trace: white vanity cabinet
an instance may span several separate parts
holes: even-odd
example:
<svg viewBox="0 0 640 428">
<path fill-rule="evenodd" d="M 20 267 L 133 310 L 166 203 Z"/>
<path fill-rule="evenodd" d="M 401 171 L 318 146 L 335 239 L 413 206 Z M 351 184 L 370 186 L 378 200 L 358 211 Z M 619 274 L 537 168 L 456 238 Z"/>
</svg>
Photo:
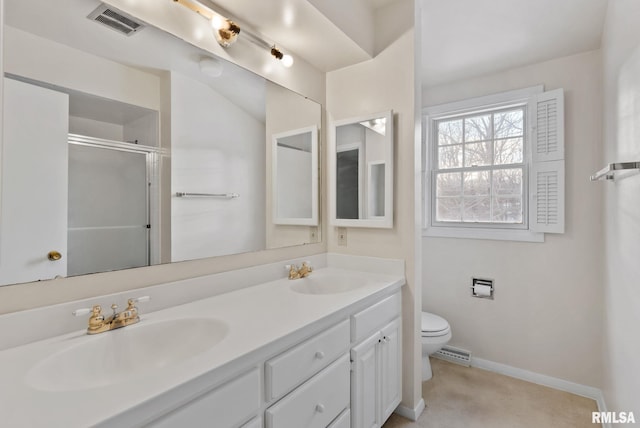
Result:
<svg viewBox="0 0 640 428">
<path fill-rule="evenodd" d="M 85 305 L 100 304 L 104 306 L 132 297 L 129 292 L 44 308 L 0 316 L 0 330 L 12 331 L 11 325 L 26 325 L 0 346 L 0 379 L 1 425 L 16 428 L 56 427 L 137 428 L 342 428 L 379 426 L 399 404 L 401 391 L 401 289 L 405 282 L 403 262 L 335 255 L 329 260 L 338 267 L 322 267 L 304 280 L 277 279 L 181 304 L 143 313 L 139 324 L 96 336 L 84 335 L 74 327 L 67 333 L 38 340 L 42 332 L 56 332 L 46 321 Z M 237 280 L 241 283 L 261 272 L 252 268 L 233 273 L 226 272 L 210 276 L 145 289 L 154 301 L 177 299 L 188 285 L 196 287 L 187 294 L 194 298 L 205 289 Z M 118 359 L 98 372 L 83 358 L 87 352 L 106 360 Z M 148 345 L 162 339 L 167 343 L 160 353 L 153 354 Z M 265 274 L 284 275 L 280 264 L 265 266 Z"/>
<path fill-rule="evenodd" d="M 272 358 L 256 356 L 252 369 L 247 369 L 243 374 L 183 405 L 150 424 L 154 428 L 185 426 L 194 427 L 239 428 L 379 428 L 395 409 L 401 399 L 401 300 L 399 293 L 395 293 L 332 325 L 293 346 L 284 347 Z M 264 366 L 264 372 L 256 367 Z"/>
<path fill-rule="evenodd" d="M 265 372 L 267 396 L 267 401 L 279 398 L 308 379 L 342 355 L 347 352 L 350 342 L 350 330 L 349 321 L 346 320 L 338 324 L 275 357 L 265 363 Z"/>
<path fill-rule="evenodd" d="M 159 428 L 192 427 L 202 427 L 235 428 L 240 426 L 255 427 L 261 428 L 260 420 L 250 421 L 246 425 L 242 425 L 258 413 L 261 405 L 261 381 L 260 371 L 256 368 L 189 402 L 148 425 L 148 427 Z"/>
<path fill-rule="evenodd" d="M 349 406 L 350 396 L 349 372 L 350 364 L 348 352 L 350 344 L 350 321 L 347 319 L 270 360 L 265 363 L 266 393 L 268 399 L 277 399 L 298 385 L 300 385 L 265 411 L 266 428 L 326 428 Z"/>
<path fill-rule="evenodd" d="M 357 314 L 352 317 L 352 331 L 357 343 L 351 350 L 352 369 L 351 374 L 351 428 L 369 428 L 380 427 L 397 407 L 401 400 L 401 372 L 402 358 L 400 306 L 400 295 L 398 293 L 386 299 Z"/>
<path fill-rule="evenodd" d="M 348 354 L 346 354 L 271 407 L 265 412 L 266 428 L 325 428 L 349 406 L 350 394 L 349 376 L 350 366 Z"/>
</svg>

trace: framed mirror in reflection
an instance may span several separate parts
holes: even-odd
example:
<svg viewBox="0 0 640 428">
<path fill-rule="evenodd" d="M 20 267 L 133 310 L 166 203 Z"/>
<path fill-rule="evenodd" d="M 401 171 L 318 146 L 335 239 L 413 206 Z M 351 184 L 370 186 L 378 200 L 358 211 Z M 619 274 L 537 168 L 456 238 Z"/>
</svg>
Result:
<svg viewBox="0 0 640 428">
<path fill-rule="evenodd" d="M 273 166 L 272 182 L 274 186 L 272 193 L 273 213 L 274 223 L 284 225 L 303 225 L 316 226 L 318 222 L 318 211 L 317 207 L 318 199 L 318 130 L 315 125 L 310 127 L 280 133 L 273 136 L 272 146 Z"/>
<path fill-rule="evenodd" d="M 389 228 L 393 226 L 393 113 L 391 111 L 368 116 L 337 121 L 333 125 L 330 152 L 330 187 L 333 194 L 330 198 L 331 221 L 333 225 L 349 227 L 368 227 Z"/>
<path fill-rule="evenodd" d="M 142 22 L 141 29 L 128 36 L 96 21 L 101 3 L 94 0 L 6 0 L 4 15 L 4 119 L 2 141 L 0 237 L 0 285 L 108 271 L 318 242 L 317 193 L 307 198 L 317 222 L 280 225 L 271 213 L 272 172 L 271 143 L 273 134 L 304 127 L 321 127 L 321 105 Z M 309 182 L 317 187 L 317 167 L 309 168 Z M 317 164 L 317 143 L 309 157 Z"/>
</svg>

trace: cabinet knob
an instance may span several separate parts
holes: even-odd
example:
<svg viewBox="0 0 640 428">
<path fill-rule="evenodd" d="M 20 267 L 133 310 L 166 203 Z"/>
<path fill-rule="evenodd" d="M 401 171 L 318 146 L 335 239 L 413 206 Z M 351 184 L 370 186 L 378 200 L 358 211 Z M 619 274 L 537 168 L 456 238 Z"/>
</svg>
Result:
<svg viewBox="0 0 640 428">
<path fill-rule="evenodd" d="M 322 351 L 317 351 L 315 354 L 315 358 L 320 360 L 324 358 L 325 357 L 325 353 Z"/>
<path fill-rule="evenodd" d="M 53 261 L 57 261 L 61 259 L 62 258 L 62 254 L 60 252 L 53 250 L 47 254 L 47 256 L 48 260 Z"/>
<path fill-rule="evenodd" d="M 315 409 L 317 413 L 323 413 L 325 411 L 325 407 L 324 405 L 319 403 L 319 404 L 316 405 Z"/>
</svg>

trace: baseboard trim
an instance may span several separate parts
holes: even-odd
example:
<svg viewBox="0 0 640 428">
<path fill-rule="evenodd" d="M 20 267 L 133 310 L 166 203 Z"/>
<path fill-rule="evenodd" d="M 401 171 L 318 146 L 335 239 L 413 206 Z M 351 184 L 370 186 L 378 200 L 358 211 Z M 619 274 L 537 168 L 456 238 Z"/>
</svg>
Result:
<svg viewBox="0 0 640 428">
<path fill-rule="evenodd" d="M 597 404 L 598 408 L 598 411 L 603 413 L 608 412 L 603 393 L 601 390 L 598 390 L 598 396 L 596 399 Z M 612 427 L 611 423 L 602 423 L 603 428 L 612 428 Z"/>
<path fill-rule="evenodd" d="M 537 384 L 578 395 L 592 399 L 596 402 L 599 412 L 607 412 L 603 393 L 600 389 L 533 372 L 530 371 L 483 359 L 471 357 L 471 366 Z M 603 424 L 603 428 L 611 428 L 611 424 Z"/>
<path fill-rule="evenodd" d="M 418 417 L 421 415 L 425 408 L 425 403 L 422 397 L 415 408 L 411 408 L 404 406 L 400 405 L 396 408 L 394 412 L 401 416 L 402 416 L 413 421 L 417 421 Z"/>
</svg>

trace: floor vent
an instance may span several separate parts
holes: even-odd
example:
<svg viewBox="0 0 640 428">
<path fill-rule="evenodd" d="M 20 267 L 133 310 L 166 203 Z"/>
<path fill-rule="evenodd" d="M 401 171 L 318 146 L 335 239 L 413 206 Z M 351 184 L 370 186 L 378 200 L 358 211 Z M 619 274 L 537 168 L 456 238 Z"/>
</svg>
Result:
<svg viewBox="0 0 640 428">
<path fill-rule="evenodd" d="M 464 350 L 457 348 L 446 346 L 432 355 L 432 356 L 437 358 L 469 367 L 471 364 L 471 355 L 469 351 Z"/>
<path fill-rule="evenodd" d="M 86 17 L 122 34 L 129 36 L 143 29 L 145 25 L 137 21 L 132 17 L 112 7 L 105 4 L 100 5 Z"/>
</svg>

